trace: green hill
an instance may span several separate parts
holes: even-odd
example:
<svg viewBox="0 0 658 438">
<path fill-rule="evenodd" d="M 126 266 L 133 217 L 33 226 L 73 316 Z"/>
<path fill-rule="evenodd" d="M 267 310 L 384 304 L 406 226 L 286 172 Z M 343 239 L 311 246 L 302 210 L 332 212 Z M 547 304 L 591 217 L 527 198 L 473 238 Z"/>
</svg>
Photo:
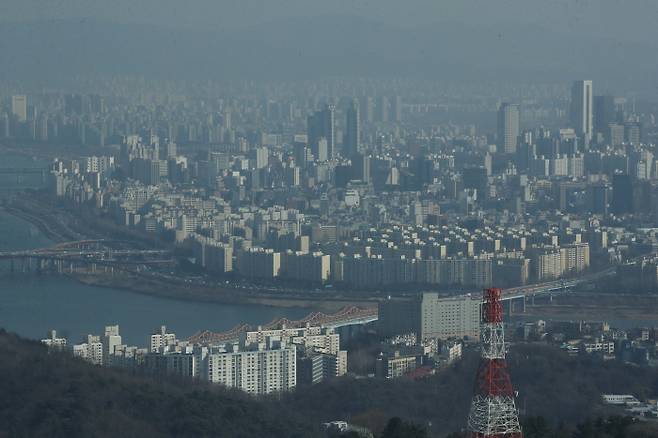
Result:
<svg viewBox="0 0 658 438">
<path fill-rule="evenodd" d="M 38 342 L 25 340 L 0 330 L 0 437 L 246 437 L 320 437 L 319 423 L 339 419 L 370 428 L 378 436 L 382 435 L 389 420 L 398 417 L 427 429 L 431 437 L 442 437 L 464 428 L 478 359 L 477 352 L 471 350 L 459 364 L 425 380 L 415 381 L 408 379 L 387 380 L 342 378 L 274 397 L 255 399 L 242 393 L 199 382 L 171 379 L 164 382 L 126 370 L 95 367 L 65 353 L 50 353 Z M 514 345 L 509 358 L 514 382 L 519 391 L 518 402 L 529 428 L 526 438 L 597 436 L 577 434 L 576 425 L 596 430 L 597 419 L 621 412 L 601 404 L 601 393 L 630 393 L 644 399 L 658 394 L 658 370 L 625 365 L 615 361 L 605 362 L 589 356 L 570 357 L 557 349 L 541 345 Z M 617 436 L 658 436 L 656 430 L 639 435 L 638 429 L 649 426 L 632 425 L 633 434 Z M 554 430 L 564 433 L 556 436 Z"/>
</svg>

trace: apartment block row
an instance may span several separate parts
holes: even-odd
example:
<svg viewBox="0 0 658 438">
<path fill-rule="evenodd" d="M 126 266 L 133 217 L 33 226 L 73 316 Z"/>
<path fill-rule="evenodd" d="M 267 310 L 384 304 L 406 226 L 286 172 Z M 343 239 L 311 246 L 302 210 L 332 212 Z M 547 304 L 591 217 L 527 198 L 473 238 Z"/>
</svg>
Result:
<svg viewBox="0 0 658 438">
<path fill-rule="evenodd" d="M 154 375 L 162 377 L 173 376 L 198 379 L 242 390 L 255 396 L 291 390 L 297 385 L 312 384 L 347 374 L 347 352 L 340 349 L 340 336 L 331 329 L 319 327 L 265 329 L 243 332 L 235 339 L 221 342 L 193 343 L 178 339 L 163 326 L 150 335 L 146 348 L 123 345 L 118 326 L 107 326 L 103 336 L 88 335 L 81 343 L 69 346 L 73 355 L 96 365 L 104 366 L 140 367 Z M 51 349 L 67 349 L 67 339 L 58 337 L 53 330 L 42 342 Z"/>
</svg>

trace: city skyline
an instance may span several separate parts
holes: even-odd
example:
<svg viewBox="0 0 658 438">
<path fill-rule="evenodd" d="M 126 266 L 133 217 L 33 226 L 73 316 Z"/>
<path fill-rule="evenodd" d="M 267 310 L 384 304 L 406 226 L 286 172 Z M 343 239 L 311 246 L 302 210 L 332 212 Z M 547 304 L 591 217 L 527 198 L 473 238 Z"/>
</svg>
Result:
<svg viewBox="0 0 658 438">
<path fill-rule="evenodd" d="M 63 1 L 4 0 L 0 12 L 0 358 L 0 386 L 4 394 L 0 436 L 98 437 L 439 438 L 647 438 L 658 436 L 658 100 L 655 26 L 658 4 L 647 0 L 626 3 L 615 0 L 394 1 L 214 0 Z"/>
</svg>

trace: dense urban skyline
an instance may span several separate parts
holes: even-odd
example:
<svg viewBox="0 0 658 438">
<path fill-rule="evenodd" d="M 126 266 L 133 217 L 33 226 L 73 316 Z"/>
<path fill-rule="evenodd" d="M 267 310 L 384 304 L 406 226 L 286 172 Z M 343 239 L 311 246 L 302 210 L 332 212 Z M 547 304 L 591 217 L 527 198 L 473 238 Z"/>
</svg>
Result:
<svg viewBox="0 0 658 438">
<path fill-rule="evenodd" d="M 648 438 L 658 436 L 658 107 L 655 2 L 501 0 L 378 2 L 335 0 L 155 1 L 5 0 L 0 11 L 0 358 L 0 388 L 7 397 L 0 419 L 0 436 L 198 436 L 319 438 Z"/>
</svg>

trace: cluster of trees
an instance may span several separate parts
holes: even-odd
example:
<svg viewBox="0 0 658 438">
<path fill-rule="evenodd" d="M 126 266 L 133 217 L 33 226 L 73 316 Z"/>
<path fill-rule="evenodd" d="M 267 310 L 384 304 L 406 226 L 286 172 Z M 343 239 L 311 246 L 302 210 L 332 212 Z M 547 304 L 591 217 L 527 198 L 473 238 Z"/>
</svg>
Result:
<svg viewBox="0 0 658 438">
<path fill-rule="evenodd" d="M 589 419 L 573 427 L 568 427 L 563 424 L 553 428 L 544 417 L 527 417 L 523 423 L 523 430 L 524 438 L 653 438 L 658 436 L 658 424 L 651 422 L 642 422 L 631 417 L 617 416 L 612 416 L 605 418 Z M 404 421 L 399 418 L 392 418 L 388 423 L 380 438 L 430 438 L 427 430 L 420 426 Z M 446 436 L 446 438 L 467 438 L 467 434 L 463 432 L 455 432 Z M 356 434 L 352 437 L 348 434 L 343 438 L 359 438 Z"/>
<path fill-rule="evenodd" d="M 367 427 L 377 434 L 381 433 L 390 418 L 397 416 L 426 427 L 432 436 L 441 436 L 465 427 L 479 359 L 479 351 L 467 351 L 463 359 L 450 368 L 426 379 L 416 381 L 404 378 L 392 380 L 364 379 L 339 379 L 314 386 L 309 390 L 300 390 L 285 396 L 286 403 L 320 422 L 323 416 L 342 419 Z M 658 396 L 658 370 L 627 365 L 617 361 L 604 361 L 592 355 L 570 356 L 557 348 L 541 344 L 520 344 L 512 346 L 508 359 L 513 382 L 519 393 L 517 403 L 523 417 L 541 416 L 554 422 L 555 428 L 560 420 L 566 425 L 574 426 L 586 418 L 606 417 L 618 412 L 602 404 L 601 393 L 631 393 L 643 399 Z"/>
<path fill-rule="evenodd" d="M 543 416 L 526 418 L 523 424 L 524 438 L 649 438 L 658 436 L 658 425 L 652 422 L 642 422 L 631 417 L 614 415 L 606 418 L 602 417 L 594 419 L 588 419 L 574 427 L 570 427 L 563 424 L 553 427 Z"/>
<path fill-rule="evenodd" d="M 242 393 L 190 382 L 157 382 L 149 378 L 120 370 L 95 367 L 64 353 L 49 353 L 40 343 L 21 340 L 12 334 L 0 333 L 0 437 L 167 437 L 223 437 L 250 438 L 254 437 L 307 438 L 318 436 L 319 425 L 310 423 L 299 414 L 278 403 L 262 403 Z"/>
<path fill-rule="evenodd" d="M 443 437 L 465 426 L 478 359 L 476 351 L 465 355 L 464 360 L 432 377 L 418 381 L 403 378 L 392 380 L 342 378 L 276 396 L 255 399 L 242 393 L 199 382 L 170 380 L 162 382 L 125 370 L 94 367 L 65 353 L 48 353 L 44 346 L 0 330 L 0 436 L 98 436 L 189 436 L 301 438 L 321 436 L 320 424 L 331 420 L 343 420 L 370 429 L 377 438 L 406 438 Z M 657 435 L 628 435 L 641 432 L 641 425 L 615 418 L 581 423 L 584 418 L 605 418 L 616 412 L 601 403 L 601 393 L 633 393 L 642 398 L 658 395 L 658 371 L 649 368 L 629 367 L 617 362 L 604 362 L 588 356 L 569 357 L 557 349 L 541 345 L 515 345 L 509 357 L 513 380 L 520 393 L 518 401 L 525 424 L 526 438 L 567 438 L 653 436 Z"/>
</svg>

